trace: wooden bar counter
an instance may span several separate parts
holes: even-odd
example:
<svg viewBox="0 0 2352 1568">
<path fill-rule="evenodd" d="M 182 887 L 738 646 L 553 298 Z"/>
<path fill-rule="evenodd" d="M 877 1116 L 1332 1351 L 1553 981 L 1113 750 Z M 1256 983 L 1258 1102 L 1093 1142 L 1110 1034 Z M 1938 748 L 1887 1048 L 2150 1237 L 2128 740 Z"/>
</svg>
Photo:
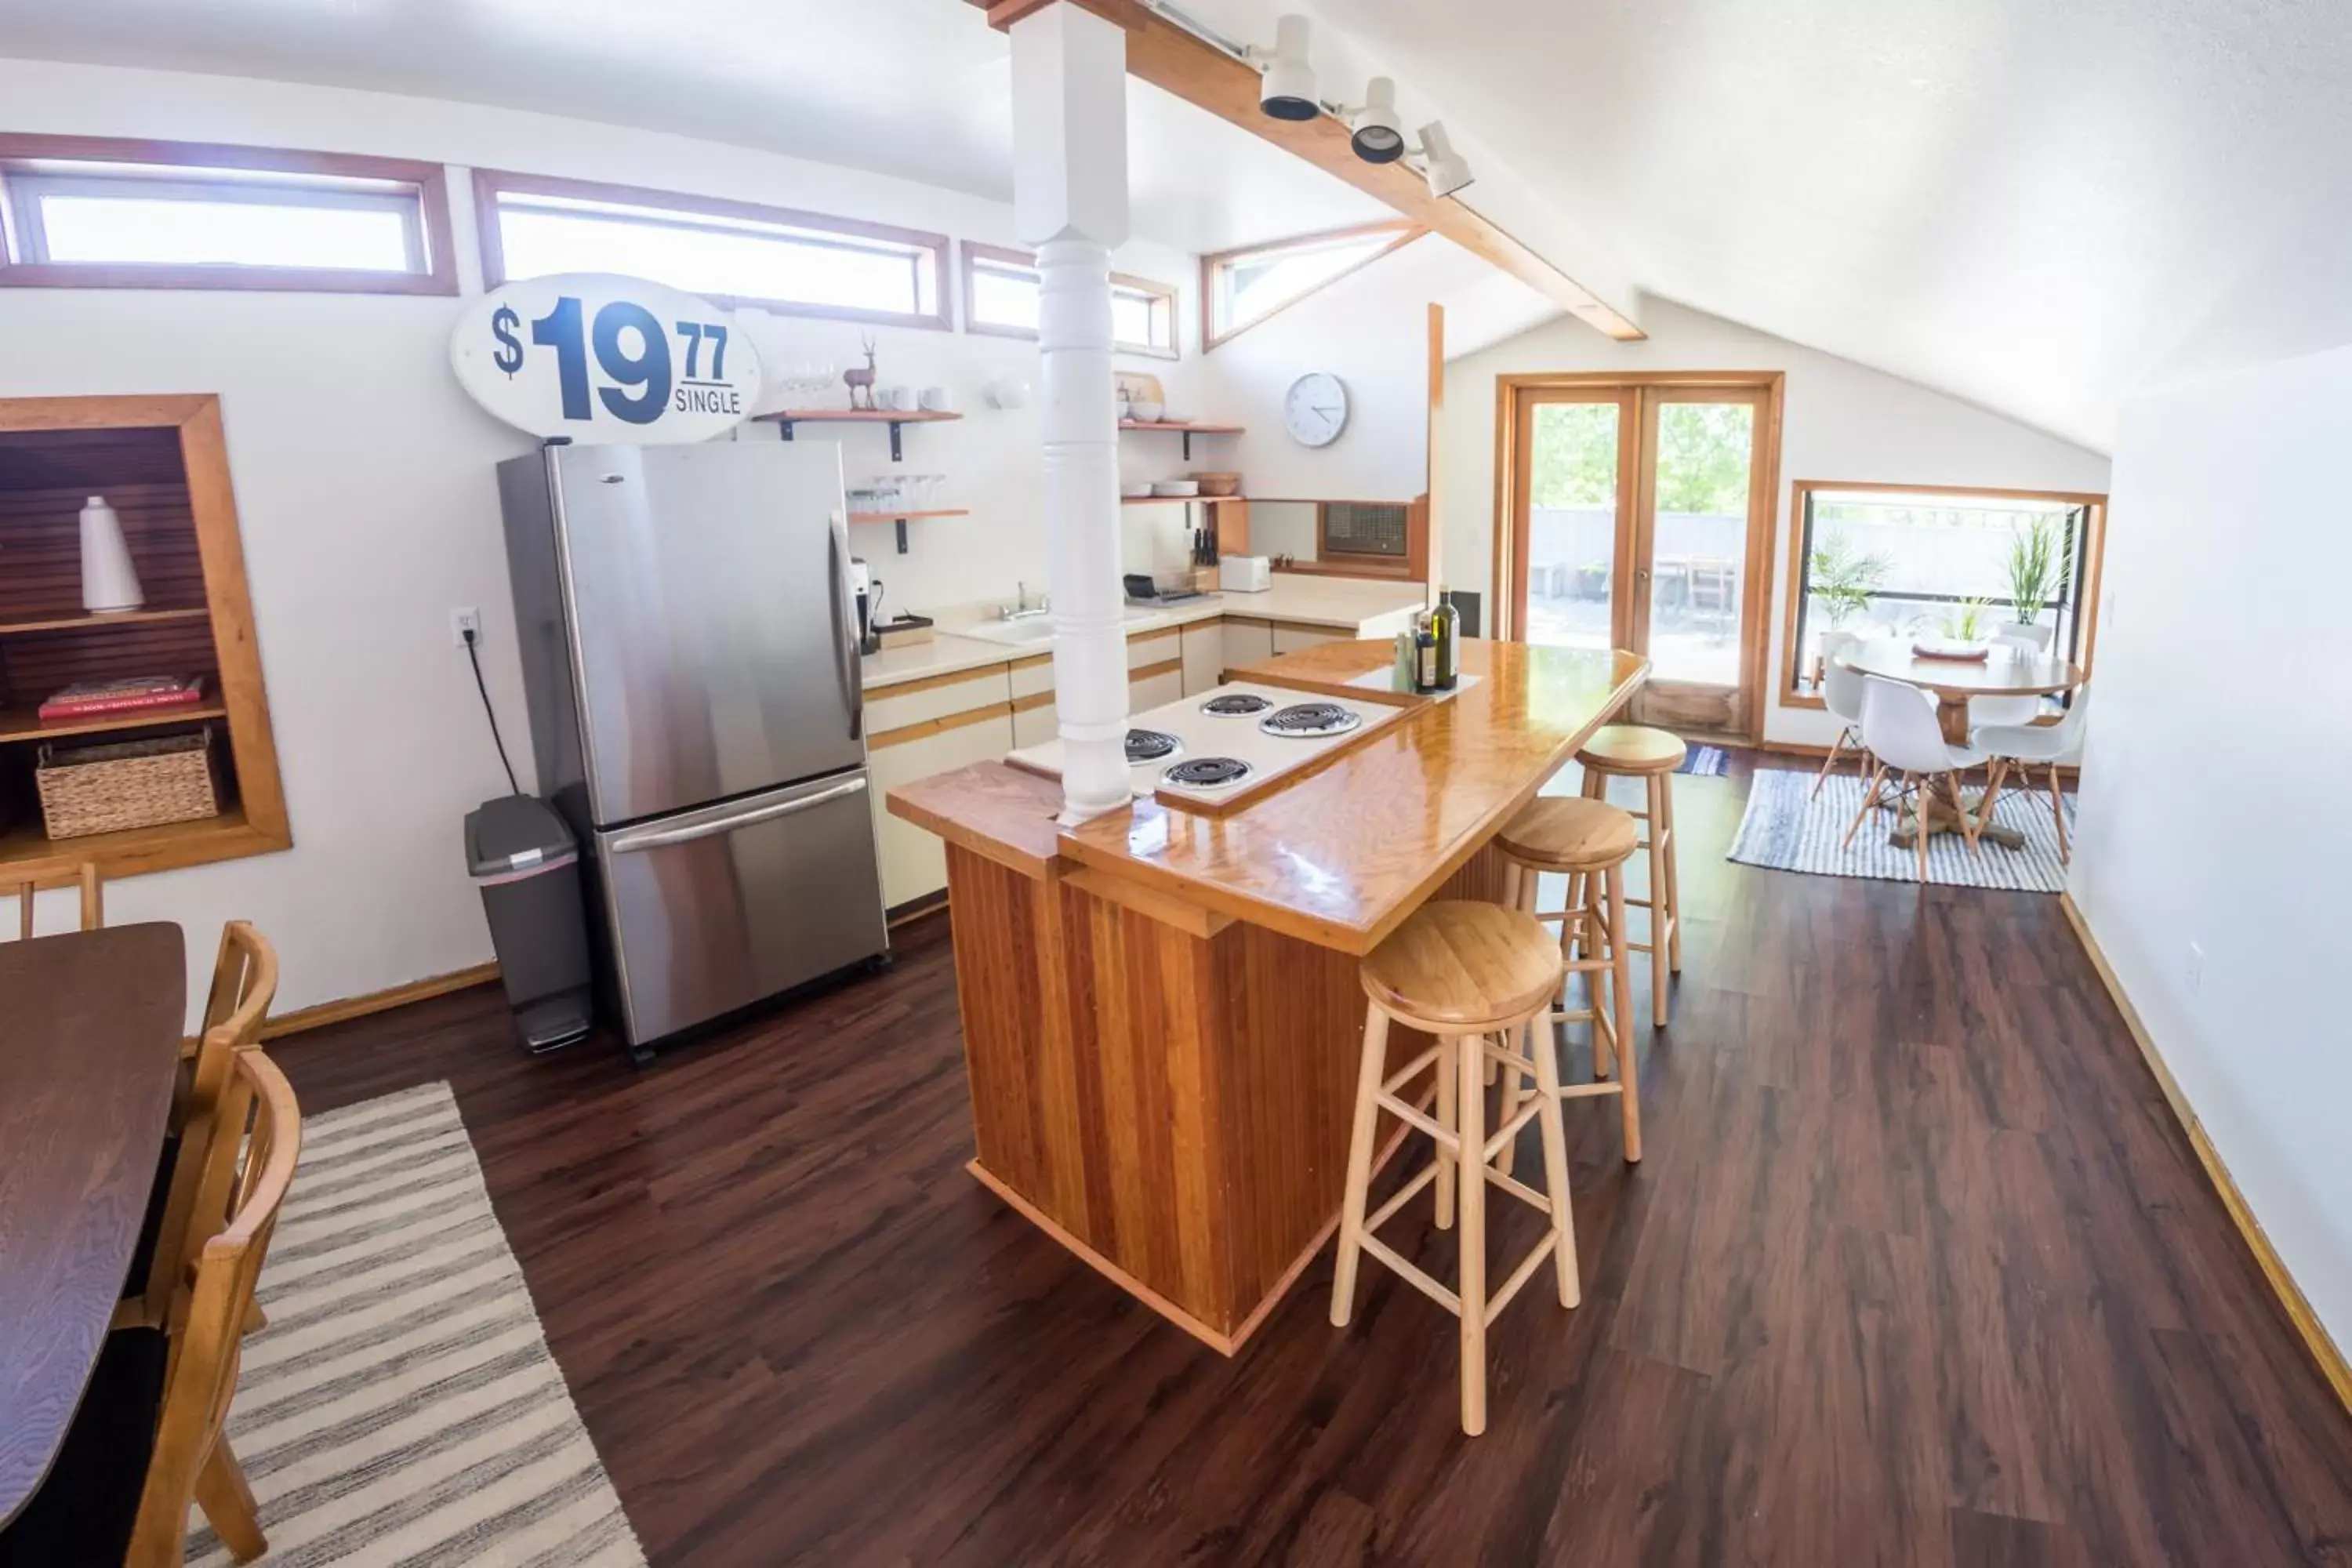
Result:
<svg viewBox="0 0 2352 1568">
<path fill-rule="evenodd" d="M 1143 802 L 1066 830 L 1057 824 L 1059 784 L 995 762 L 976 764 L 892 790 L 887 809 L 945 840 L 978 1178 L 1098 1269 L 1207 1343 L 1231 1354 L 1331 1233 L 1339 1211 L 1364 1003 L 1355 963 L 1430 897 L 1500 898 L 1501 862 L 1491 837 L 1641 685 L 1648 666 L 1634 656 L 1465 641 L 1462 668 L 1478 679 L 1447 700 L 1414 700 L 1413 710 L 1269 795 L 1222 817 Z M 1229 673 L 1230 678 L 1328 692 L 1391 659 L 1388 642 L 1328 644 Z M 1426 1043 L 1400 1028 L 1390 1047 L 1400 1063 Z"/>
</svg>

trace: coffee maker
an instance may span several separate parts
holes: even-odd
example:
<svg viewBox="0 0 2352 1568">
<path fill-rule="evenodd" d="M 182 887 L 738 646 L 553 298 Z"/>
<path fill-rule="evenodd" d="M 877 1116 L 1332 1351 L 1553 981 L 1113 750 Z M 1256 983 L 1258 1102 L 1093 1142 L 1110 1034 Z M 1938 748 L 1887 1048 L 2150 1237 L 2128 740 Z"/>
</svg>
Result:
<svg viewBox="0 0 2352 1568">
<path fill-rule="evenodd" d="M 858 646 L 861 655 L 871 655 L 880 650 L 880 638 L 874 626 L 883 586 L 880 581 L 872 577 L 868 564 L 861 558 L 853 557 L 850 563 L 852 583 L 855 592 L 858 635 Z"/>
</svg>

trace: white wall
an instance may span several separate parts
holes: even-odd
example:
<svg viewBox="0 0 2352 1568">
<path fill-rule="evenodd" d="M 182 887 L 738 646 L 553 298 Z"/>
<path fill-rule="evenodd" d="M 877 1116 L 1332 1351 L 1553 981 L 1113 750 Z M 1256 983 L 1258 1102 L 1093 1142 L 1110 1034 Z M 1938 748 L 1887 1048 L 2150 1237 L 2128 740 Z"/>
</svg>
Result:
<svg viewBox="0 0 2352 1568">
<path fill-rule="evenodd" d="M 1640 317 L 1648 341 L 1621 344 L 1569 318 L 1561 317 L 1447 366 L 1439 514 L 1445 531 L 1444 568 L 1454 586 L 1488 591 L 1494 533 L 1496 376 L 1554 371 L 1780 370 L 1786 374 L 1768 679 L 1777 694 L 1785 609 L 1790 482 L 1799 479 L 2106 491 L 2109 463 L 2095 453 L 1892 376 L 1663 300 L 1648 300 Z M 1835 735 L 1836 722 L 1819 711 L 1780 708 L 1776 698 L 1767 711 L 1765 732 L 1769 740 L 1826 745 Z M 2132 526 L 2120 513 L 2111 534 Z"/>
<path fill-rule="evenodd" d="M 281 1011 L 462 968 L 489 957 L 488 939 L 458 850 L 461 814 L 503 785 L 447 611 L 479 606 L 492 695 L 527 771 L 528 746 L 492 465 L 532 445 L 470 404 L 448 371 L 446 344 L 463 299 L 22 289 L 0 290 L 0 396 L 204 392 L 220 394 L 264 666 L 296 842 L 291 853 L 126 880 L 108 896 L 113 920 L 174 919 L 191 931 L 192 973 L 210 962 L 210 929 L 227 917 L 252 918 L 282 949 Z M 0 130 L 244 142 L 408 157 L 658 187 L 813 209 L 1005 244 L 1015 241 L 1009 206 L 893 179 L 716 143 L 473 105 L 216 77 L 0 60 Z M 1016 579 L 1045 576 L 1035 403 L 1015 414 L 986 409 L 981 385 L 1001 372 L 1035 378 L 1034 343 L 955 332 L 879 330 L 883 379 L 950 385 L 969 418 L 908 433 L 908 468 L 950 475 L 947 497 L 973 516 L 915 524 L 910 555 L 894 555 L 887 526 L 854 540 L 902 606 L 1011 597 Z M 1177 319 L 1191 330 L 1196 258 L 1141 242 L 1121 249 L 1115 265 L 1185 289 Z M 788 320 L 798 358 L 859 364 L 856 326 Z M 856 430 L 845 438 L 852 481 L 887 467 L 884 435 Z M 454 215 L 462 276 L 478 286 L 469 203 Z M 1177 383 L 1198 363 L 1189 342 L 1183 363 L 1136 362 Z M 44 900 L 47 925 L 70 918 L 63 899 Z"/>
<path fill-rule="evenodd" d="M 1444 240 L 1431 236 L 1408 244 L 1218 345 L 1201 360 L 1196 416 L 1246 426 L 1242 437 L 1210 438 L 1207 451 L 1229 450 L 1234 460 L 1214 466 L 1238 468 L 1249 495 L 1283 499 L 1412 501 L 1425 489 L 1427 448 L 1427 304 L 1466 277 L 1492 269 Z M 1300 446 L 1283 427 L 1283 397 L 1296 378 L 1313 370 L 1335 374 L 1349 394 L 1349 421 L 1339 438 L 1320 449 Z"/>
<path fill-rule="evenodd" d="M 2120 420 L 2095 711 L 2090 714 L 2070 891 L 2211 1142 L 2290 1271 L 2338 1344 L 2352 1345 L 2352 1149 L 2343 1115 L 2352 1098 L 2352 1058 L 2341 988 L 2352 856 L 2341 791 L 2352 770 L 2352 710 L 2342 687 L 2352 660 L 2352 534 L 2344 527 L 2343 455 L 2352 430 L 2352 345 L 2129 403 Z M 2190 943 L 2202 947 L 2201 980 L 2190 980 Z"/>
</svg>

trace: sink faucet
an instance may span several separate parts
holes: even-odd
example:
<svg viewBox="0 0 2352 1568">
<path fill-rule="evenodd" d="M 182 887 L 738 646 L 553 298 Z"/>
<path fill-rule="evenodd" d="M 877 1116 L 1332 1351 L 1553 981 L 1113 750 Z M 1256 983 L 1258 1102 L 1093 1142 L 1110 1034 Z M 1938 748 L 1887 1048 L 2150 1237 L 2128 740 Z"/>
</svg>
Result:
<svg viewBox="0 0 2352 1568">
<path fill-rule="evenodd" d="M 1001 606 L 999 619 L 1008 622 L 1046 615 L 1050 609 L 1050 595 L 1041 591 L 1034 606 L 1030 602 L 1025 582 L 1016 582 L 1017 600 L 1015 605 Z"/>
</svg>

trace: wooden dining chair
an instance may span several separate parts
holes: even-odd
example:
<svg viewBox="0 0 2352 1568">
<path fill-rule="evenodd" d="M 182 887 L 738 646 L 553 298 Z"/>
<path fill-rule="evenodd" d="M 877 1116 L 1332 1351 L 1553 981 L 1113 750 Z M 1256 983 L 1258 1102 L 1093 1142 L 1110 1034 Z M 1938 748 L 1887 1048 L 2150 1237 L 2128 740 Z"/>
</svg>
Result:
<svg viewBox="0 0 2352 1568">
<path fill-rule="evenodd" d="M 173 1145 L 160 1183 L 161 1206 L 145 1274 L 134 1278 L 135 1298 L 116 1321 L 162 1324 L 170 1314 L 174 1293 L 186 1288 L 188 1265 L 226 1224 L 243 1123 L 225 1121 L 220 1112 L 236 1058 L 256 1051 L 278 984 L 278 963 L 271 944 L 247 921 L 226 923 L 200 1034 L 184 1054 L 190 1057 L 172 1117 Z"/>
<path fill-rule="evenodd" d="M 170 1349 L 156 1436 L 125 1561 L 126 1568 L 176 1568 L 183 1563 L 188 1506 L 195 1501 L 237 1562 L 248 1562 L 268 1550 L 249 1486 L 226 1436 L 225 1427 L 239 1370 L 245 1325 L 280 1209 L 293 1177 L 301 1142 L 299 1104 L 284 1074 L 258 1050 L 236 1052 L 215 1115 L 216 1129 L 242 1129 L 251 1120 L 242 1181 L 226 1224 L 192 1260 L 191 1287 L 169 1325 Z"/>
<path fill-rule="evenodd" d="M 300 1116 L 293 1091 L 279 1069 L 257 1049 L 235 1053 L 215 1113 L 220 1126 L 237 1128 L 247 1156 L 227 1221 L 191 1261 L 188 1289 L 176 1298 L 167 1331 L 138 1326 L 110 1333 L 55 1463 L 30 1501 L 0 1532 L 0 1563 L 172 1568 L 183 1565 L 190 1505 L 194 1502 L 237 1562 L 249 1562 L 268 1550 L 254 1498 L 224 1429 L 239 1373 L 244 1324 L 299 1152 Z"/>
<path fill-rule="evenodd" d="M 80 862 L 73 870 L 79 892 L 79 930 L 86 931 L 100 929 L 103 923 L 103 883 L 98 866 L 94 860 Z M 40 882 L 55 876 L 54 862 L 48 868 L 25 868 L 11 885 L 18 905 L 20 940 L 30 940 L 35 934 L 36 895 Z"/>
</svg>

